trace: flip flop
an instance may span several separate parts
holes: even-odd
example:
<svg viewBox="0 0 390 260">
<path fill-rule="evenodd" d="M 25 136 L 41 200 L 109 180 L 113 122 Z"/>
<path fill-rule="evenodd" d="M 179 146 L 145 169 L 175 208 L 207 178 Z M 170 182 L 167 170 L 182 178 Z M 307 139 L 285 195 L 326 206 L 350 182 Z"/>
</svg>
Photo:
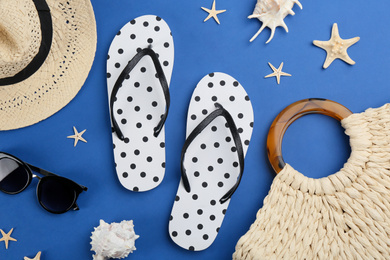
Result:
<svg viewBox="0 0 390 260">
<path fill-rule="evenodd" d="M 170 101 L 169 90 L 169 85 L 173 68 L 174 52 L 173 40 L 170 29 L 164 20 L 154 15 L 145 15 L 131 21 L 121 28 L 111 43 L 107 59 L 107 81 L 110 110 L 114 156 L 117 175 L 122 185 L 126 188 L 133 191 L 146 191 L 154 188 L 160 184 L 165 174 L 165 132 L 164 124 L 168 113 Z"/>
<path fill-rule="evenodd" d="M 192 95 L 187 117 L 187 138 L 182 150 L 181 167 L 182 176 L 173 206 L 169 224 L 169 232 L 172 239 L 176 244 L 185 249 L 195 251 L 204 250 L 212 244 L 216 237 L 221 226 L 231 198 L 240 183 L 244 166 L 244 159 L 251 137 L 254 119 L 252 105 L 244 88 L 232 77 L 223 73 L 211 73 L 203 78 L 198 84 Z"/>
</svg>

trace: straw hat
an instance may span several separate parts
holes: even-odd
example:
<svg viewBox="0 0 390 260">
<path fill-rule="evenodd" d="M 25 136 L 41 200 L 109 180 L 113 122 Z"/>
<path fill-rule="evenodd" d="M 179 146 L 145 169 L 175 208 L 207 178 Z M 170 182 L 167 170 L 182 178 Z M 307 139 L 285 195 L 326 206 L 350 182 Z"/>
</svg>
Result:
<svg viewBox="0 0 390 260">
<path fill-rule="evenodd" d="M 1 0 L 0 9 L 0 130 L 6 130 L 15 129 L 31 125 L 43 120 L 57 112 L 71 101 L 79 91 L 87 77 L 94 58 L 96 47 L 96 24 L 92 6 L 89 0 Z"/>
</svg>

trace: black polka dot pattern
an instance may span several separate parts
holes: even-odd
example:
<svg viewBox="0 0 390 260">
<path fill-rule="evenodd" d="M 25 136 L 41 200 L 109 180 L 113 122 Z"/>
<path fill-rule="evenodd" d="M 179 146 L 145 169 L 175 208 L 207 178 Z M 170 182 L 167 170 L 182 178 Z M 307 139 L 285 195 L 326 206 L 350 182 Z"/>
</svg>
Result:
<svg viewBox="0 0 390 260">
<path fill-rule="evenodd" d="M 165 172 L 165 132 L 164 127 L 157 138 L 153 136 L 153 130 L 159 122 L 160 116 L 165 110 L 165 102 L 161 85 L 158 79 L 154 77 L 156 70 L 150 58 L 144 57 L 135 67 L 125 79 L 118 91 L 114 105 L 115 117 L 125 137 L 123 141 L 119 140 L 115 132 L 112 135 L 115 148 L 114 153 L 117 175 L 122 185 L 129 190 L 141 192 L 152 189 L 159 185 L 163 179 Z M 140 51 L 145 48 L 151 47 L 157 54 L 168 83 L 170 82 L 174 60 L 174 45 L 170 29 L 164 20 L 152 15 L 146 15 L 137 18 L 126 24 L 114 38 L 109 49 L 107 64 L 107 82 L 109 97 L 111 96 L 112 89 L 117 79 L 130 60 Z"/>
<path fill-rule="evenodd" d="M 229 128 L 225 127 L 227 121 L 222 117 L 218 117 L 202 131 L 188 147 L 185 157 L 184 164 L 191 188 L 191 192 L 185 191 L 182 181 L 179 185 L 177 195 L 181 199 L 174 202 L 171 214 L 174 218 L 168 223 L 172 240 L 184 249 L 196 251 L 205 249 L 211 245 L 215 239 L 222 224 L 225 214 L 229 214 L 227 210 L 230 200 L 221 205 L 220 200 L 236 183 L 240 168 L 238 164 L 237 150 Z M 232 116 L 240 135 L 244 152 L 246 153 L 252 134 L 253 111 L 251 103 L 243 87 L 232 77 L 223 73 L 211 73 L 203 78 L 198 84 L 191 99 L 187 117 L 187 137 L 191 132 L 206 116 L 215 111 L 215 102 L 220 103 Z M 178 235 L 172 237 L 173 232 Z"/>
</svg>

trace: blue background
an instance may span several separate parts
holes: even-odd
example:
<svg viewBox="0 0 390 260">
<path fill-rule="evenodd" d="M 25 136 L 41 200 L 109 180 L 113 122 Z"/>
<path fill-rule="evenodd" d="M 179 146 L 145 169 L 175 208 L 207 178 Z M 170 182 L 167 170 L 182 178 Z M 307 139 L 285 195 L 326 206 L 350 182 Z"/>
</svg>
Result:
<svg viewBox="0 0 390 260">
<path fill-rule="evenodd" d="M 33 255 L 42 250 L 42 259 L 92 259 L 90 248 L 90 234 L 101 218 L 108 222 L 133 219 L 136 233 L 141 236 L 136 242 L 137 250 L 127 259 L 231 259 L 237 241 L 249 228 L 269 189 L 275 175 L 268 163 L 266 152 L 266 138 L 269 127 L 278 113 L 289 104 L 304 98 L 321 97 L 340 102 L 354 112 L 361 112 L 370 107 L 379 107 L 389 101 L 388 77 L 390 66 L 389 62 L 390 2 L 384 0 L 369 4 L 363 0 L 325 1 L 302 0 L 303 10 L 294 5 L 295 16 L 288 16 L 285 21 L 289 29 L 288 34 L 281 27 L 277 28 L 274 39 L 266 46 L 270 31 L 266 28 L 252 44 L 249 40 L 262 24 L 258 20 L 245 18 L 254 10 L 255 0 L 217 0 L 216 8 L 228 10 L 219 15 L 220 26 L 212 19 L 203 23 L 208 14 L 199 7 L 211 8 L 212 0 L 190 1 L 162 0 L 93 0 L 98 32 L 98 40 L 96 57 L 88 78 L 80 92 L 65 108 L 46 120 L 23 129 L 0 132 L 0 149 L 30 163 L 72 179 L 88 187 L 88 191 L 79 196 L 80 211 L 54 215 L 43 210 L 37 202 L 35 191 L 36 179 L 24 193 L 13 196 L 0 193 L 0 228 L 7 232 L 14 227 L 12 236 L 19 241 L 10 243 L 8 251 L 0 242 L 0 259 L 14 260 Z M 168 233 L 169 216 L 180 178 L 180 152 L 185 139 L 186 114 L 191 94 L 198 81 L 205 75 L 216 71 L 229 73 L 243 85 L 252 101 L 255 118 L 252 140 L 245 160 L 246 166 L 242 182 L 232 199 L 218 236 L 212 246 L 202 252 L 189 252 L 172 243 Z M 172 102 L 166 125 L 166 171 L 164 180 L 156 189 L 142 193 L 131 192 L 121 186 L 114 171 L 114 167 L 106 85 L 106 57 L 110 43 L 117 31 L 128 21 L 145 14 L 154 14 L 163 18 L 171 28 L 175 44 L 175 61 L 170 89 Z M 283 142 L 284 160 L 306 175 L 317 178 L 329 175 L 339 170 L 350 155 L 349 140 L 336 120 L 320 115 L 311 115 L 301 118 L 289 128 Z M 360 36 L 361 40 L 347 51 L 356 64 L 351 66 L 339 60 L 334 61 L 327 70 L 321 69 L 327 53 L 311 44 L 313 40 L 328 40 L 334 22 L 339 24 L 340 36 L 345 39 Z M 271 62 L 276 67 L 284 61 L 283 70 L 293 77 L 282 77 L 278 86 L 275 78 L 263 79 L 272 72 L 267 63 Z M 73 139 L 65 138 L 73 133 L 73 125 L 80 131 L 87 129 L 83 136 L 88 142 L 73 147 Z"/>
</svg>

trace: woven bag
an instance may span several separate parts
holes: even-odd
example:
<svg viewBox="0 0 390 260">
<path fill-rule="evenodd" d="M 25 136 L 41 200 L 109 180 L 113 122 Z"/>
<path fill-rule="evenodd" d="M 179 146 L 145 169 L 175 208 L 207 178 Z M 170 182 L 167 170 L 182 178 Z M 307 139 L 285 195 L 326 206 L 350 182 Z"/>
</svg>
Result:
<svg viewBox="0 0 390 260">
<path fill-rule="evenodd" d="M 245 235 L 241 237 L 237 244 L 233 259 L 386 259 L 390 259 L 390 103 L 379 108 L 369 109 L 362 113 L 350 115 L 341 121 L 346 133 L 349 137 L 352 152 L 350 158 L 340 171 L 325 178 L 315 179 L 306 177 L 286 164 L 276 176 L 262 208 L 258 212 L 255 221 Z"/>
</svg>

